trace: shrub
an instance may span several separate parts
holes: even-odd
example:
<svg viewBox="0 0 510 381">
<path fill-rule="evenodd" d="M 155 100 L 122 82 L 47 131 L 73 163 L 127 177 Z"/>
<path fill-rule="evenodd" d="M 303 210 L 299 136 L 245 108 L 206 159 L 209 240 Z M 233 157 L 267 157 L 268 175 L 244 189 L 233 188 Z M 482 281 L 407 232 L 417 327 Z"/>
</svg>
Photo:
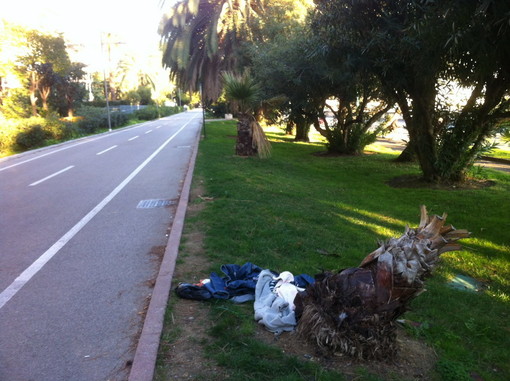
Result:
<svg viewBox="0 0 510 381">
<path fill-rule="evenodd" d="M 105 108 L 106 106 L 106 101 L 103 99 L 97 99 L 97 100 L 86 102 L 83 107 L 88 107 Z M 130 105 L 129 100 L 117 100 L 115 101 L 109 101 L 109 106 L 112 107 L 123 105 Z"/>
<path fill-rule="evenodd" d="M 16 136 L 15 140 L 15 144 L 19 149 L 25 150 L 42 146 L 47 138 L 47 134 L 44 130 L 42 125 L 38 123 L 27 126 L 24 130 L 19 132 Z"/>
<path fill-rule="evenodd" d="M 158 112 L 158 110 L 156 106 L 148 106 L 137 110 L 133 113 L 137 119 L 142 120 L 153 120 L 158 118 L 159 117 Z"/>
<path fill-rule="evenodd" d="M 169 116 L 183 111 L 183 107 L 175 106 L 161 106 L 160 109 L 160 117 Z"/>
<path fill-rule="evenodd" d="M 224 101 L 219 101 L 206 108 L 206 111 L 212 113 L 213 116 L 217 118 L 224 118 L 224 117 L 228 110 L 227 103 Z"/>
<path fill-rule="evenodd" d="M 78 122 L 78 129 L 85 134 L 91 134 L 97 131 L 101 128 L 107 127 L 108 123 L 106 110 L 101 107 L 84 106 L 77 110 L 77 115 L 83 117 Z"/>
<path fill-rule="evenodd" d="M 52 124 L 46 127 L 45 129 L 50 131 L 54 140 L 66 140 L 74 138 L 79 136 L 78 126 L 78 122 L 63 122 L 61 121 L 57 124 Z"/>
<path fill-rule="evenodd" d="M 77 131 L 76 124 L 71 122 L 63 122 L 55 115 L 51 115 L 46 118 L 39 117 L 35 117 L 24 119 L 5 121 L 8 127 L 3 132 L 0 136 L 1 141 L 0 146 L 2 150 L 10 149 L 25 150 L 43 146 L 47 140 L 53 139 L 58 140 L 63 140 L 71 138 L 77 135 Z"/>
<path fill-rule="evenodd" d="M 123 126 L 128 123 L 129 117 L 127 114 L 120 112 L 112 112 L 110 116 L 111 120 L 111 124 L 112 128 L 115 128 Z M 108 123 L 106 119 L 106 125 L 107 127 Z M 107 114 L 106 117 L 107 118 Z"/>
<path fill-rule="evenodd" d="M 73 121 L 66 121 L 59 119 L 57 115 L 51 114 L 46 118 L 38 117 L 34 117 L 22 119 L 9 119 L 0 113 L 0 152 L 5 153 L 12 150 L 25 150 L 43 146 L 50 140 L 62 141 L 80 136 L 86 134 L 92 134 L 103 128 L 108 128 L 108 116 L 105 108 L 99 107 L 84 106 L 77 110 L 77 118 Z M 163 107 L 149 106 L 134 113 L 139 119 L 146 120 L 152 120 L 158 118 L 158 111 L 161 116 L 171 115 L 181 111 L 183 108 L 175 107 Z M 110 116 L 112 128 L 116 128 L 126 125 L 130 118 L 130 115 L 122 112 L 112 112 Z"/>
<path fill-rule="evenodd" d="M 0 133 L 0 151 L 2 152 L 14 149 L 16 137 L 19 131 L 19 122 L 13 120 L 5 119 L 0 116 L 0 126 L 1 124 Z"/>
<path fill-rule="evenodd" d="M 85 106 L 80 108 L 76 113 L 83 118 L 78 123 L 78 127 L 80 131 L 86 134 L 91 134 L 97 132 L 99 129 L 108 127 L 108 114 L 106 108 Z M 112 129 L 126 125 L 129 119 L 129 115 L 121 112 L 110 112 L 110 118 Z"/>
<path fill-rule="evenodd" d="M 174 106 L 173 107 L 167 106 L 161 106 L 151 105 L 137 110 L 133 113 L 136 118 L 140 120 L 152 120 L 171 115 L 178 113 L 182 111 L 182 107 Z"/>
<path fill-rule="evenodd" d="M 2 100 L 2 103 L 0 109 L 5 118 L 14 119 L 25 118 L 29 118 L 31 115 L 31 108 L 29 96 L 27 90 L 21 88 L 19 89 L 14 89 L 10 90 L 10 95 Z"/>
<path fill-rule="evenodd" d="M 45 139 L 65 140 L 77 136 L 77 128 L 75 123 L 69 122 L 62 122 L 57 115 L 53 114 L 45 118 L 40 121 L 42 127 L 45 133 Z"/>
</svg>

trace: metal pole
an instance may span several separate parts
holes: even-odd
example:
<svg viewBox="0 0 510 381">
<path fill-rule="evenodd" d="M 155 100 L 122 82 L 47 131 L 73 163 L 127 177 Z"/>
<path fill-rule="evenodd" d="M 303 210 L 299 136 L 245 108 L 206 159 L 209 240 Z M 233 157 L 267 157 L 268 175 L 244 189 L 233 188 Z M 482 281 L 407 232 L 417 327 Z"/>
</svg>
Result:
<svg viewBox="0 0 510 381">
<path fill-rule="evenodd" d="M 106 104 L 107 109 L 107 113 L 108 125 L 109 131 L 112 131 L 111 123 L 111 119 L 109 103 L 109 93 L 106 81 L 106 70 L 105 66 L 106 66 L 105 62 L 104 55 L 103 56 L 103 70 L 104 88 Z M 103 36 L 101 32 L 101 51 L 103 55 L 104 54 L 103 50 Z M 108 63 L 109 65 L 109 60 Z"/>
<path fill-rule="evenodd" d="M 204 97 L 202 87 L 202 83 L 200 83 L 200 88 L 199 86 L 200 91 L 201 101 L 202 110 L 203 128 L 203 137 L 206 138 L 205 118 L 205 110 Z"/>
<path fill-rule="evenodd" d="M 107 113 L 108 125 L 109 131 L 112 131 L 111 123 L 111 119 L 109 103 L 109 96 L 107 88 L 106 77 L 105 72 L 103 69 L 104 79 L 104 86 L 106 103 Z"/>
</svg>

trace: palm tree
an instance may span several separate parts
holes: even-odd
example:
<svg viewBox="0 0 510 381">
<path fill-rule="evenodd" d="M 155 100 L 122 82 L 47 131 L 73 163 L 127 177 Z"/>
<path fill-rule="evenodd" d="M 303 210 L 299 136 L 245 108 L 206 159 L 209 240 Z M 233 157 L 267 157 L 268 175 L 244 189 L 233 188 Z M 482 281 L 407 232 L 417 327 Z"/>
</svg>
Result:
<svg viewBox="0 0 510 381">
<path fill-rule="evenodd" d="M 159 32 L 165 44 L 163 54 L 163 66 L 171 70 L 171 79 L 175 81 L 177 86 L 196 92 L 202 83 L 204 97 L 208 100 L 216 100 L 221 92 L 221 72 L 235 70 L 240 62 L 239 47 L 241 42 L 248 39 L 250 34 L 249 30 L 250 20 L 264 10 L 261 0 L 181 0 L 171 8 L 170 12 L 163 18 Z"/>
<path fill-rule="evenodd" d="M 233 109 L 237 111 L 238 115 L 236 150 L 236 154 L 240 156 L 252 156 L 257 154 L 261 157 L 268 157 L 271 149 L 270 145 L 261 127 L 255 117 L 255 108 L 260 104 L 261 98 L 261 93 L 260 88 L 247 71 L 242 75 L 236 75 L 230 72 L 225 72 L 222 76 L 226 99 L 231 102 Z"/>
</svg>

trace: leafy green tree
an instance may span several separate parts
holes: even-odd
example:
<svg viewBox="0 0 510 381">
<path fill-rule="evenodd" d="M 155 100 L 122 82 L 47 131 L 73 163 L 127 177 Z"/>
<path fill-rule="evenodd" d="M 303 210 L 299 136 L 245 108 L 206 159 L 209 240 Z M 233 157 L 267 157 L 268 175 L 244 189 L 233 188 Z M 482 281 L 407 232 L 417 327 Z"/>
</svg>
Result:
<svg viewBox="0 0 510 381">
<path fill-rule="evenodd" d="M 462 1 L 458 0 L 441 1 L 405 0 L 392 1 L 372 0 L 355 2 L 344 0 L 316 0 L 313 29 L 323 42 L 319 48 L 327 53 L 330 60 L 341 65 L 346 54 L 355 58 L 359 65 L 378 77 L 385 91 L 386 97 L 396 99 L 403 114 L 410 137 L 410 145 L 418 159 L 424 178 L 430 181 L 458 181 L 464 179 L 466 168 L 472 163 L 483 146 L 485 141 L 495 130 L 499 120 L 508 114 L 510 79 L 510 3 L 485 0 Z M 471 92 L 466 101 L 457 109 L 439 108 L 441 83 L 450 81 Z"/>
<path fill-rule="evenodd" d="M 15 63 L 18 55 L 22 54 L 23 45 L 27 31 L 23 28 L 17 25 L 9 23 L 5 20 L 0 20 L 0 101 L 0 105 L 5 105 L 7 101 L 12 106 L 12 102 L 7 99 L 13 94 L 13 87 L 18 87 L 12 83 L 16 78 Z M 21 93 L 17 90 L 16 99 Z"/>
<path fill-rule="evenodd" d="M 318 40 L 308 32 L 306 25 L 302 25 L 289 35 L 280 35 L 268 42 L 254 46 L 252 56 L 254 72 L 265 91 L 272 97 L 283 95 L 287 101 L 279 104 L 281 114 L 286 116 L 288 123 L 296 127 L 296 140 L 307 140 L 311 124 L 328 140 L 328 152 L 347 154 L 359 154 L 365 146 L 375 140 L 378 130 L 370 127 L 389 109 L 390 104 L 381 100 L 382 94 L 380 84 L 374 76 L 360 70 L 359 65 L 344 58 L 341 66 L 330 67 L 324 55 L 316 49 Z M 334 116 L 333 120 L 325 117 L 324 109 Z M 337 107 L 332 107 L 328 99 L 333 100 Z"/>
<path fill-rule="evenodd" d="M 130 90 L 126 95 L 125 93 L 125 98 L 129 101 L 131 105 L 139 105 L 141 100 L 141 97 L 137 90 Z"/>
<path fill-rule="evenodd" d="M 144 105 L 148 105 L 154 103 L 152 99 L 152 91 L 150 86 L 141 86 L 143 85 L 139 86 L 137 91 L 140 95 L 141 98 L 140 103 Z"/>
<path fill-rule="evenodd" d="M 69 57 L 67 53 L 64 39 L 61 35 L 57 36 L 41 33 L 34 30 L 26 32 L 26 45 L 25 53 L 18 57 L 18 64 L 16 70 L 20 78 L 26 85 L 29 90 L 29 94 L 32 110 L 34 117 L 38 114 L 37 107 L 38 93 L 42 100 L 44 110 L 48 109 L 47 101 L 52 87 L 55 81 L 54 74 L 60 74 L 66 72 L 71 64 Z"/>
<path fill-rule="evenodd" d="M 290 134 L 295 128 L 295 140 L 300 141 L 308 141 L 308 135 L 311 125 L 318 117 L 318 112 L 323 105 L 326 96 L 321 85 L 324 75 L 320 68 L 310 61 L 308 51 L 311 43 L 307 32 L 306 17 L 311 7 L 311 1 L 272 0 L 264 3 L 264 13 L 258 18 L 252 22 L 253 41 L 249 44 L 245 44 L 253 74 L 265 93 L 264 98 L 272 101 L 266 102 L 265 117 L 272 119 L 283 119 L 287 124 L 287 130 Z"/>
<path fill-rule="evenodd" d="M 57 80 L 57 76 L 53 69 L 53 65 L 50 63 L 41 63 L 43 64 L 36 63 L 34 66 L 36 75 L 38 78 L 38 85 L 37 85 L 39 96 L 40 94 L 43 109 L 46 113 L 49 111 L 48 100 L 51 93 L 52 88 L 55 84 Z"/>
<path fill-rule="evenodd" d="M 142 104 L 148 104 L 152 102 L 151 97 L 151 90 L 156 90 L 156 83 L 155 79 L 156 76 L 152 69 L 150 60 L 141 60 L 131 56 L 125 56 L 119 63 L 117 69 L 118 74 L 117 75 L 120 79 L 118 87 L 123 94 L 131 90 L 135 89 L 141 93 L 142 100 Z"/>
<path fill-rule="evenodd" d="M 310 126 L 321 117 L 326 100 L 329 96 L 330 81 L 327 77 L 326 66 L 323 61 L 311 59 L 309 52 L 309 40 L 305 27 L 302 26 L 289 35 L 281 34 L 266 42 L 253 45 L 250 49 L 254 75 L 265 93 L 265 98 L 278 98 L 282 101 L 274 104 L 273 110 L 277 109 L 277 116 L 283 117 L 287 124 L 289 132 L 295 127 L 295 141 L 308 141 Z"/>
<path fill-rule="evenodd" d="M 334 117 L 331 124 L 325 116 L 321 117 L 322 125 L 316 120 L 314 124 L 318 132 L 327 139 L 328 152 L 352 155 L 361 154 L 366 145 L 373 143 L 384 127 L 383 125 L 372 127 L 390 108 L 392 104 L 381 99 L 380 87 L 375 79 L 366 73 L 345 69 L 342 73 L 342 78 L 338 79 L 331 92 L 333 99 L 337 105 L 336 107 L 326 102 L 325 106 Z"/>
<path fill-rule="evenodd" d="M 92 75 L 91 87 L 92 97 L 94 101 L 94 103 L 101 104 L 106 104 L 105 95 L 104 81 L 103 74 L 98 72 L 94 72 Z"/>
<path fill-rule="evenodd" d="M 56 76 L 56 87 L 58 91 L 58 95 L 57 98 L 65 101 L 62 114 L 68 117 L 73 117 L 75 108 L 77 103 L 81 103 L 86 94 L 86 89 L 81 81 L 85 76 L 85 64 L 73 62 L 70 65 L 66 72 Z"/>
</svg>

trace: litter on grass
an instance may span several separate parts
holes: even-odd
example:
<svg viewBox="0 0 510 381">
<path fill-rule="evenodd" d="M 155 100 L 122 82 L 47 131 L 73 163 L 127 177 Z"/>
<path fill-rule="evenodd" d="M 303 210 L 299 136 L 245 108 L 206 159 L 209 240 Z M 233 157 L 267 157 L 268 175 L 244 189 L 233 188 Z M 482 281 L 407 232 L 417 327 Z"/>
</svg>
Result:
<svg viewBox="0 0 510 381">
<path fill-rule="evenodd" d="M 453 288 L 459 290 L 471 292 L 478 292 L 483 290 L 483 284 L 475 279 L 465 275 L 457 275 L 447 284 Z"/>
<path fill-rule="evenodd" d="M 437 265 L 442 253 L 461 250 L 459 240 L 471 236 L 468 231 L 445 224 L 447 214 L 431 216 L 422 205 L 420 222 L 417 228 L 406 227 L 403 235 L 380 243 L 378 248 L 364 258 L 358 267 L 347 268 L 337 272 L 323 272 L 314 278 L 305 274 L 295 276 L 287 271 L 279 273 L 248 263 L 241 266 L 229 264 L 220 266 L 224 277 L 212 272 L 209 279 L 203 280 L 198 284 L 180 284 L 175 291 L 182 297 L 201 300 L 213 298 L 226 299 L 240 303 L 254 300 L 255 320 L 276 334 L 296 329 L 299 336 L 315 344 L 324 355 L 343 354 L 362 359 L 388 360 L 396 355 L 398 350 L 396 328 L 397 319 L 407 310 L 409 302 L 424 291 L 425 280 Z M 454 287 L 470 291 L 479 291 L 482 284 L 469 277 L 458 275 L 453 282 Z"/>
</svg>

